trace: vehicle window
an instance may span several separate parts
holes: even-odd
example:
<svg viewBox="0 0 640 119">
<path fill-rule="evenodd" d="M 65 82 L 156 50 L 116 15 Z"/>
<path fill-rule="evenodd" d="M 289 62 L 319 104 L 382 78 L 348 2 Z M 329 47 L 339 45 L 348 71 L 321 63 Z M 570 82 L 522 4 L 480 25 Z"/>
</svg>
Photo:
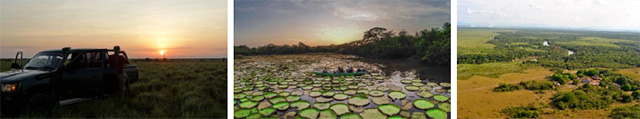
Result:
<svg viewBox="0 0 640 119">
<path fill-rule="evenodd" d="M 30 69 L 47 69 L 47 70 L 56 68 L 61 62 L 63 58 L 63 57 L 56 54 L 38 54 L 32 58 L 25 66 L 25 68 Z"/>
<path fill-rule="evenodd" d="M 100 52 L 88 52 L 86 53 L 85 54 L 86 58 L 87 58 L 86 60 L 89 65 L 87 66 L 90 68 L 100 68 L 102 64 L 101 63 L 102 57 Z"/>
<path fill-rule="evenodd" d="M 79 69 L 88 68 L 90 64 L 89 63 L 87 60 L 87 55 L 86 57 L 85 53 L 72 53 L 70 58 L 71 60 L 67 65 L 68 68 L 71 69 Z"/>
</svg>

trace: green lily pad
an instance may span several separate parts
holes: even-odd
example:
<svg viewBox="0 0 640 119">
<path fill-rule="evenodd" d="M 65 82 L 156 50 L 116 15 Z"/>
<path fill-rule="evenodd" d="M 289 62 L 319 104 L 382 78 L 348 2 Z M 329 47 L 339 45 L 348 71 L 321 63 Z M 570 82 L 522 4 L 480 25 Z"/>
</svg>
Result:
<svg viewBox="0 0 640 119">
<path fill-rule="evenodd" d="M 254 101 L 258 102 L 263 100 L 265 97 L 261 95 L 257 95 L 259 96 L 255 96 L 251 97 L 251 100 Z"/>
<path fill-rule="evenodd" d="M 247 102 L 243 102 L 239 104 L 240 108 L 251 108 L 255 107 L 258 103 L 259 102 L 251 101 L 245 101 Z"/>
<path fill-rule="evenodd" d="M 249 116 L 251 113 L 251 109 L 239 109 L 235 111 L 234 112 L 234 117 L 237 118 L 243 118 Z"/>
<path fill-rule="evenodd" d="M 426 113 L 420 112 L 414 112 L 411 114 L 411 118 L 414 119 L 427 119 L 426 115 L 424 114 Z"/>
<path fill-rule="evenodd" d="M 315 119 L 317 118 L 319 114 L 319 110 L 315 108 L 308 108 L 300 110 L 299 114 L 302 118 L 303 117 L 311 119 Z"/>
<path fill-rule="evenodd" d="M 450 98 L 444 95 L 437 94 L 433 96 L 435 100 L 442 102 L 446 101 Z"/>
<path fill-rule="evenodd" d="M 415 107 L 419 109 L 424 109 L 433 108 L 435 106 L 434 103 L 428 100 L 424 99 L 416 99 L 418 100 L 414 100 L 414 103 L 413 101 Z"/>
<path fill-rule="evenodd" d="M 381 91 L 384 92 L 388 91 L 391 89 L 389 87 L 381 86 L 379 87 L 376 88 L 376 89 Z"/>
<path fill-rule="evenodd" d="M 309 94 L 310 97 L 317 97 L 322 95 L 322 92 L 316 91 L 310 91 Z"/>
<path fill-rule="evenodd" d="M 273 104 L 275 104 L 281 102 L 285 102 L 286 101 L 285 97 L 280 96 L 276 96 L 278 97 L 275 97 L 268 100 Z"/>
<path fill-rule="evenodd" d="M 386 118 L 389 119 L 408 119 L 402 116 L 396 115 L 397 116 L 393 116 Z"/>
<path fill-rule="evenodd" d="M 265 108 L 259 111 L 261 115 L 262 114 L 263 116 L 267 116 L 270 115 L 276 111 L 276 109 L 272 107 L 268 107 L 266 108 Z"/>
<path fill-rule="evenodd" d="M 437 86 L 439 85 L 437 83 L 429 82 L 431 83 L 427 83 L 427 85 L 432 87 Z"/>
<path fill-rule="evenodd" d="M 383 105 L 379 105 L 378 108 L 381 112 L 385 114 L 390 116 L 393 115 L 398 114 L 400 111 L 400 107 L 395 105 L 396 104 L 381 104 Z"/>
<path fill-rule="evenodd" d="M 314 103 L 313 106 L 314 107 L 321 110 L 329 109 L 329 108 L 331 104 L 329 103 Z"/>
<path fill-rule="evenodd" d="M 400 83 L 407 84 L 414 82 L 412 80 L 404 79 L 400 81 L 402 82 Z"/>
<path fill-rule="evenodd" d="M 369 104 L 370 102 L 370 101 L 367 97 L 363 96 L 353 96 L 352 98 L 348 99 L 348 103 L 356 106 L 364 106 Z"/>
<path fill-rule="evenodd" d="M 421 91 L 416 94 L 417 95 L 423 98 L 429 98 L 433 96 L 434 95 L 430 92 L 426 91 Z"/>
<path fill-rule="evenodd" d="M 416 87 L 424 86 L 424 84 L 422 83 L 411 83 L 412 86 L 418 86 Z"/>
<path fill-rule="evenodd" d="M 419 90 L 419 87 L 415 86 L 406 86 L 405 89 L 409 91 L 415 91 Z"/>
<path fill-rule="evenodd" d="M 262 115 L 258 113 L 254 113 L 246 117 L 246 119 L 261 119 L 261 117 Z"/>
<path fill-rule="evenodd" d="M 372 100 L 374 103 L 375 104 L 379 105 L 384 104 L 390 103 L 389 98 L 387 97 L 381 96 L 383 97 L 373 97 Z"/>
<path fill-rule="evenodd" d="M 391 91 L 391 93 L 390 91 L 388 95 L 391 99 L 396 100 L 403 99 L 407 96 L 406 95 L 404 92 L 398 91 Z"/>
<path fill-rule="evenodd" d="M 287 102 L 281 102 L 274 104 L 273 107 L 279 110 L 287 110 L 289 107 L 289 103 Z"/>
<path fill-rule="evenodd" d="M 355 90 L 347 90 L 343 92 L 348 95 L 353 95 L 357 93 L 357 91 Z"/>
<path fill-rule="evenodd" d="M 234 94 L 234 99 L 241 99 L 246 97 L 246 94 Z"/>
<path fill-rule="evenodd" d="M 348 105 L 343 103 L 335 103 L 337 104 L 332 104 L 330 107 L 330 109 L 334 111 L 337 115 L 340 115 L 350 112 Z"/>
<path fill-rule="evenodd" d="M 446 112 L 450 112 L 451 108 L 450 105 L 451 107 L 450 103 L 439 103 L 438 106 L 439 109 L 441 109 Z"/>
<path fill-rule="evenodd" d="M 336 93 L 332 91 L 326 91 L 322 93 L 322 96 L 325 97 L 331 97 Z"/>
<path fill-rule="evenodd" d="M 291 96 L 287 96 L 286 99 L 288 102 L 291 102 L 299 100 L 301 97 L 297 95 L 289 95 Z"/>
<path fill-rule="evenodd" d="M 351 113 L 347 113 L 342 115 L 339 117 L 342 119 L 364 119 L 358 114 Z"/>
<path fill-rule="evenodd" d="M 370 91 L 369 94 L 370 95 L 374 97 L 384 96 L 385 93 L 381 91 L 377 90 L 373 90 L 375 91 Z"/>
<path fill-rule="evenodd" d="M 273 92 L 265 92 L 264 95 L 265 98 L 269 98 L 269 99 L 274 97 L 277 96 L 277 93 Z"/>
<path fill-rule="evenodd" d="M 324 102 L 322 103 L 326 102 L 330 102 L 333 101 L 333 98 L 331 98 L 319 97 L 315 99 L 317 103 L 318 102 Z"/>
<path fill-rule="evenodd" d="M 321 110 L 318 118 L 321 119 L 336 119 L 337 117 L 337 115 L 334 111 L 329 109 L 324 109 L 326 110 Z"/>
<path fill-rule="evenodd" d="M 290 92 L 282 92 L 277 95 L 285 97 L 290 95 Z"/>
<path fill-rule="evenodd" d="M 370 109 L 365 109 L 364 112 L 360 113 L 360 116 L 364 119 L 383 119 L 387 118 L 387 115 L 381 113 L 378 109 L 374 108 L 368 108 Z"/>
<path fill-rule="evenodd" d="M 299 109 L 302 109 L 307 108 L 311 105 L 310 104 L 308 101 L 302 100 L 297 100 L 299 101 L 295 101 L 291 103 L 291 107 L 295 107 Z"/>
<path fill-rule="evenodd" d="M 435 119 L 447 119 L 447 112 L 444 111 L 440 109 L 430 109 L 426 111 L 427 116 L 428 116 Z"/>
<path fill-rule="evenodd" d="M 333 97 L 335 100 L 346 100 L 349 96 L 346 94 L 340 93 L 335 94 Z"/>
</svg>

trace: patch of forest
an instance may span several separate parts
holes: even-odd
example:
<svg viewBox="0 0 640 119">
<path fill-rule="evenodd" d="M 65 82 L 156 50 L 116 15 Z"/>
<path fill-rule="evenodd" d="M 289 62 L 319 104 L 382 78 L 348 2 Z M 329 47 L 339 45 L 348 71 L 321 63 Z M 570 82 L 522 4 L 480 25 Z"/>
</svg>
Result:
<svg viewBox="0 0 640 119">
<path fill-rule="evenodd" d="M 609 70 L 591 69 L 588 70 L 582 69 L 576 73 L 556 72 L 550 77 L 550 81 L 567 83 L 562 85 L 583 85 L 570 92 L 561 92 L 554 94 L 549 104 L 549 107 L 559 110 L 563 110 L 576 109 L 580 110 L 593 109 L 605 109 L 614 103 L 628 103 L 640 101 L 640 80 L 635 79 Z M 500 112 L 512 118 L 535 118 L 543 112 L 541 107 L 529 105 L 530 106 L 512 107 L 504 109 Z M 612 110 L 609 117 L 618 118 L 637 118 L 639 115 L 629 112 L 637 112 L 639 106 L 618 107 Z M 494 91 L 499 92 L 512 91 L 521 89 L 528 87 L 526 83 L 520 83 L 520 85 L 508 84 L 502 84 L 498 87 L 494 88 Z M 542 84 L 543 89 L 551 89 L 554 87 L 545 87 L 550 84 L 541 82 L 549 82 L 545 80 L 546 81 L 530 82 L 529 86 L 540 87 Z M 592 83 L 597 81 L 598 79 L 599 83 Z M 627 91 L 632 93 L 624 93 Z"/>
<path fill-rule="evenodd" d="M 532 30 L 519 30 L 515 32 L 498 32 L 499 35 L 486 43 L 495 45 L 493 49 L 484 53 L 468 54 L 458 54 L 458 64 L 477 64 L 499 62 L 507 62 L 529 57 L 537 57 L 537 59 L 532 61 L 523 61 L 523 63 L 528 63 L 537 64 L 544 67 L 570 69 L 578 69 L 598 67 L 613 68 L 625 68 L 640 67 L 640 34 L 636 33 L 614 32 L 578 31 L 554 31 Z M 550 45 L 544 45 L 545 40 Z M 568 54 L 569 51 L 575 52 L 572 54 Z"/>
<path fill-rule="evenodd" d="M 368 58 L 383 58 L 388 59 L 411 58 L 419 59 L 426 64 L 441 65 L 450 65 L 451 50 L 450 47 L 451 31 L 451 27 L 450 23 L 445 23 L 442 27 L 438 28 L 425 29 L 412 35 L 403 30 L 397 33 L 392 30 L 380 27 L 375 27 L 367 31 L 365 31 L 362 39 L 342 44 L 337 45 L 309 46 L 301 42 L 297 44 L 291 45 L 286 44 L 282 45 L 269 44 L 267 45 L 255 47 L 249 47 L 245 45 L 234 46 L 234 56 L 237 57 L 241 56 L 262 55 L 296 54 L 313 53 L 334 53 L 355 55 Z"/>
</svg>

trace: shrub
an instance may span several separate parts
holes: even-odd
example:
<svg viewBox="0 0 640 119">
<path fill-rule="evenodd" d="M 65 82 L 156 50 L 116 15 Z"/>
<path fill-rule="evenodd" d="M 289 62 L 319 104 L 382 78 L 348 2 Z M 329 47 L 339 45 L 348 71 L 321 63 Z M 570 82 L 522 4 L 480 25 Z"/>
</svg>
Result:
<svg viewBox="0 0 640 119">
<path fill-rule="evenodd" d="M 502 84 L 498 84 L 500 85 L 492 90 L 495 92 L 505 92 L 518 90 L 523 89 L 523 86 L 514 84 L 508 84 L 500 83 Z"/>
</svg>

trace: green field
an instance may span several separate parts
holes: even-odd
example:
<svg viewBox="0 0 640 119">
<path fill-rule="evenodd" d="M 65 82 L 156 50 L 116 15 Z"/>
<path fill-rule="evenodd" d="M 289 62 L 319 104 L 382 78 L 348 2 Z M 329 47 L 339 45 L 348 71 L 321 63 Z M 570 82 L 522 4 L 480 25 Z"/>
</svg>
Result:
<svg viewBox="0 0 640 119">
<path fill-rule="evenodd" d="M 505 32 L 500 29 L 490 29 L 460 28 L 458 34 L 458 95 L 458 118 L 599 118 L 618 117 L 626 110 L 632 110 L 630 106 L 639 104 L 639 99 L 627 97 L 634 91 L 640 90 L 640 69 L 640 34 L 635 33 L 611 32 L 537 30 L 529 29 L 515 29 Z M 492 90 L 502 84 L 519 85 L 520 82 L 529 81 L 552 81 L 554 72 L 565 72 L 565 74 L 575 74 L 578 69 L 603 69 L 598 73 L 605 74 L 600 85 L 584 88 L 585 83 L 567 84 L 556 86 L 551 90 L 529 90 L 525 89 L 501 92 L 496 92 Z M 584 105 L 580 107 L 567 107 L 571 109 L 562 109 L 569 103 L 576 104 L 575 97 L 567 100 L 553 100 L 553 98 L 563 98 L 559 94 L 564 94 L 569 92 L 577 94 Z M 549 41 L 549 46 L 542 45 L 544 41 Z M 587 105 L 596 102 L 602 105 Z M 568 51 L 574 51 L 574 54 L 569 54 Z M 611 110 L 618 110 L 615 114 Z M 598 99 L 594 96 L 603 96 Z M 622 88 L 614 86 L 619 84 Z M 533 107 L 521 107 L 531 105 Z"/>
<path fill-rule="evenodd" d="M 23 114 L 18 117 L 25 118 L 29 117 L 80 118 L 226 118 L 226 79 L 227 75 L 226 66 L 226 60 L 197 59 L 193 60 L 168 60 L 167 62 L 145 61 L 140 60 L 132 61 L 132 64 L 138 64 L 140 71 L 140 76 L 139 81 L 131 85 L 131 96 L 118 98 L 114 97 L 110 97 L 105 99 L 95 99 L 65 106 L 56 107 L 51 114 L 47 115 L 43 113 L 33 113 Z M 10 62 L 6 60 L 2 62 L 2 71 L 9 70 Z"/>
</svg>

